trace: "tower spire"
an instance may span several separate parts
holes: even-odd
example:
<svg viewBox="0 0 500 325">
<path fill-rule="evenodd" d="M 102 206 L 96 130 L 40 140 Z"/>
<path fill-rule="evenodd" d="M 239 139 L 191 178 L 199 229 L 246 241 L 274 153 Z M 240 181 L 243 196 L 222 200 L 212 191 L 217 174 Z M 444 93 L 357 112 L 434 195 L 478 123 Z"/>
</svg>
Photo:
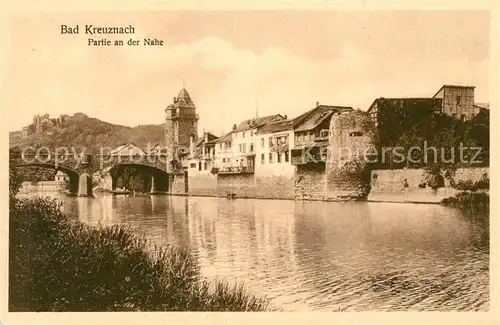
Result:
<svg viewBox="0 0 500 325">
<path fill-rule="evenodd" d="M 182 80 L 182 88 L 185 89 L 185 81 L 183 77 Z"/>
</svg>

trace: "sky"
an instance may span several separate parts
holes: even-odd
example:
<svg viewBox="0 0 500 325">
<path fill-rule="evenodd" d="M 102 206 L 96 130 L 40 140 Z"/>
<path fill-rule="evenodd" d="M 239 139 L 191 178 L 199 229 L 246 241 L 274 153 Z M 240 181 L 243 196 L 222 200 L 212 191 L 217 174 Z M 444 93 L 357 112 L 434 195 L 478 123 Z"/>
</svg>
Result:
<svg viewBox="0 0 500 325">
<path fill-rule="evenodd" d="M 475 85 L 475 102 L 489 102 L 489 13 L 482 11 L 226 11 L 60 12 L 20 12 L 9 16 L 9 60 L 5 84 L 7 92 L 7 109 L 3 112 L 11 132 L 31 123 L 32 115 L 47 113 L 53 116 L 80 112 L 112 123 L 131 126 L 163 123 L 166 108 L 184 85 L 195 102 L 199 116 L 199 133 L 204 129 L 219 135 L 230 130 L 232 125 L 252 117 L 279 113 L 294 117 L 314 107 L 316 103 L 347 106 L 366 110 L 376 97 L 430 97 L 444 84 Z M 84 24 L 99 26 L 135 26 L 135 35 L 84 35 Z M 87 46 L 88 37 L 127 40 L 132 37 L 141 41 L 141 46 L 105 47 Z M 80 25 L 80 35 L 60 35 L 61 24 Z M 147 47 L 142 44 L 145 37 L 163 39 L 164 47 Z"/>
</svg>

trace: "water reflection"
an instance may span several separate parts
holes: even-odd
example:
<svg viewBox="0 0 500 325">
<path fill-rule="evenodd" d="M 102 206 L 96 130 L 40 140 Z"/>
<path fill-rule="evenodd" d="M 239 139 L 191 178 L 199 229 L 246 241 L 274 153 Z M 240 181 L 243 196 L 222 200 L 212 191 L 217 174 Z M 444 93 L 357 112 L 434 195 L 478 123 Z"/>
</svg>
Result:
<svg viewBox="0 0 500 325">
<path fill-rule="evenodd" d="M 189 248 L 199 261 L 203 274 L 208 277 L 243 282 L 258 295 L 264 295 L 272 299 L 273 305 L 288 310 L 410 310 L 487 310 L 489 305 L 489 227 L 487 219 L 469 218 L 456 210 L 435 205 L 305 202 L 173 197 L 167 196 L 103 196 L 92 199 L 80 198 L 61 198 L 66 211 L 91 224 L 127 224 L 158 244 L 168 243 Z"/>
</svg>

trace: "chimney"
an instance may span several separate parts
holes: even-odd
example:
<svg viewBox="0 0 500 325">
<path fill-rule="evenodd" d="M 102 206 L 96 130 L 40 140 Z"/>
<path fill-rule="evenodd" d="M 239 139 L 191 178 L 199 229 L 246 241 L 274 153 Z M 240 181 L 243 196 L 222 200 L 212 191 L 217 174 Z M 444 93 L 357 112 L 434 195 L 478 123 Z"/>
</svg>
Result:
<svg viewBox="0 0 500 325">
<path fill-rule="evenodd" d="M 319 107 L 319 101 L 316 102 L 316 107 Z"/>
<path fill-rule="evenodd" d="M 206 133 L 204 129 L 204 138 L 205 143 L 208 142 L 208 133 L 207 131 Z"/>
<path fill-rule="evenodd" d="M 233 126 L 233 130 L 236 130 L 237 129 L 237 125 L 235 123 Z"/>
</svg>

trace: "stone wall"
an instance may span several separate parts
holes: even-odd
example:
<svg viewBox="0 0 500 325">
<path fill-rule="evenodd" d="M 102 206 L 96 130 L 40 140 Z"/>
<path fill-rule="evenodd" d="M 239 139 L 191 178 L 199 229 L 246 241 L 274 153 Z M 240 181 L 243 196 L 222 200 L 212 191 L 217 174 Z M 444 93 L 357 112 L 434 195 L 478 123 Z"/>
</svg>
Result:
<svg viewBox="0 0 500 325">
<path fill-rule="evenodd" d="M 326 163 L 326 179 L 325 200 L 339 200 L 364 199 L 368 195 L 369 189 L 369 174 L 367 171 L 367 163 L 365 160 L 365 154 L 372 147 L 373 135 L 373 129 L 372 122 L 369 117 L 365 112 L 355 111 L 348 111 L 341 113 L 337 113 L 333 115 L 330 125 L 330 133 L 329 146 Z"/>
<path fill-rule="evenodd" d="M 208 173 L 206 174 L 189 175 L 188 180 L 188 186 L 189 184 L 188 192 L 190 195 L 201 196 L 216 196 L 217 194 L 218 183 L 217 176 Z"/>
<path fill-rule="evenodd" d="M 238 197 L 245 197 L 255 198 L 257 194 L 256 182 L 253 174 L 219 174 L 217 177 L 218 182 L 217 185 L 217 195 L 224 196 L 228 193 L 234 194 Z"/>
<path fill-rule="evenodd" d="M 201 196 L 221 196 L 225 197 L 228 193 L 234 193 L 237 197 L 254 198 L 279 199 L 293 199 L 295 192 L 295 179 L 291 177 L 281 176 L 275 176 L 257 177 L 251 174 L 221 174 L 217 176 L 210 174 L 198 174 L 189 177 L 189 194 Z"/>
<path fill-rule="evenodd" d="M 324 200 L 325 196 L 326 179 L 325 174 L 325 165 L 301 165 L 297 166 L 296 172 L 295 185 L 295 200 Z"/>
<path fill-rule="evenodd" d="M 172 194 L 186 194 L 185 187 L 186 186 L 185 181 L 185 176 L 181 174 L 171 174 L 173 175 L 169 176 L 173 178 L 170 184 L 169 192 Z"/>
<path fill-rule="evenodd" d="M 424 181 L 425 169 L 399 169 L 395 170 L 373 170 L 371 173 L 371 190 L 367 200 L 373 201 L 396 202 L 414 202 L 437 203 L 448 197 L 456 195 L 459 191 L 450 187 L 449 182 L 445 180 L 445 187 L 439 188 L 436 192 L 431 188 L 420 188 L 419 185 Z M 463 180 L 479 181 L 485 174 L 489 175 L 489 168 L 485 167 L 479 168 L 458 168 L 453 178 L 455 182 Z M 405 178 L 408 184 L 408 188 L 404 188 Z"/>
<path fill-rule="evenodd" d="M 256 177 L 256 193 L 255 197 L 258 198 L 285 199 L 294 199 L 295 193 L 295 180 L 293 177 L 281 176 L 267 176 L 265 177 Z"/>
<path fill-rule="evenodd" d="M 67 182 L 61 181 L 49 181 L 29 182 L 25 182 L 27 181 L 23 182 L 21 187 L 19 191 L 20 194 L 26 194 L 31 192 L 42 191 L 46 191 L 50 192 L 55 191 L 62 191 L 68 189 L 68 185 Z"/>
</svg>

